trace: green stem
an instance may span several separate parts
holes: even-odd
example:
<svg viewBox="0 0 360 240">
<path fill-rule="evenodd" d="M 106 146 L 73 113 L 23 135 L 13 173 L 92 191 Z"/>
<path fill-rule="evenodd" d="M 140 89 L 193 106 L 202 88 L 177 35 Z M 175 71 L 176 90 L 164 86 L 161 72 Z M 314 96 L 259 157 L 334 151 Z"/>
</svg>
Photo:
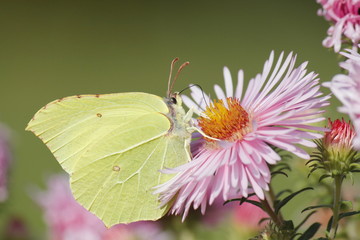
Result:
<svg viewBox="0 0 360 240">
<path fill-rule="evenodd" d="M 332 211 L 333 211 L 333 219 L 330 232 L 330 235 L 329 235 L 331 239 L 335 239 L 338 226 L 339 216 L 340 212 L 341 198 L 341 188 L 343 177 L 342 175 L 336 175 L 334 178 L 334 199 Z"/>
<path fill-rule="evenodd" d="M 279 228 L 281 228 L 283 224 L 283 222 L 275 213 L 269 204 L 266 198 L 266 196 L 264 200 L 261 200 L 262 205 L 267 214 L 269 215 L 272 220 L 277 226 Z"/>
<path fill-rule="evenodd" d="M 275 194 L 272 186 L 270 182 L 269 187 L 269 195 L 272 205 L 276 200 L 276 196 Z M 279 210 L 278 217 L 282 223 L 284 220 L 284 219 L 281 212 Z"/>
</svg>

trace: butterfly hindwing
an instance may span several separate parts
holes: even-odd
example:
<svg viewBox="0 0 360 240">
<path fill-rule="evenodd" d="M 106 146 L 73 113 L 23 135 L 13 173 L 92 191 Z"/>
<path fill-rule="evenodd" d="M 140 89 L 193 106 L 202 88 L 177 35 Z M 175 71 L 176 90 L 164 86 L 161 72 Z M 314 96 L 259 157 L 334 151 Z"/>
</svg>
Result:
<svg viewBox="0 0 360 240">
<path fill-rule="evenodd" d="M 99 161 L 93 162 L 81 169 L 76 170 L 71 177 L 71 187 L 75 198 L 86 208 L 97 215 L 108 227 L 117 223 L 127 223 L 140 220 L 154 220 L 163 216 L 168 210 L 166 206 L 160 209 L 157 195 L 152 194 L 154 187 L 170 179 L 171 175 L 162 173 L 158 170 L 166 168 L 172 168 L 184 163 L 188 160 L 186 151 L 182 142 L 168 136 L 163 136 L 126 151 L 107 157 Z"/>
</svg>

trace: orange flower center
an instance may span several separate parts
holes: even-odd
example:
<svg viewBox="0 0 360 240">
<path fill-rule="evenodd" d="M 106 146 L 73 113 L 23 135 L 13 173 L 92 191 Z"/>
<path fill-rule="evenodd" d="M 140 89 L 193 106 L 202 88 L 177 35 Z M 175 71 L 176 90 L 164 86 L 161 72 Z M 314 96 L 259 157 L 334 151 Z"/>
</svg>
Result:
<svg viewBox="0 0 360 240">
<path fill-rule="evenodd" d="M 223 100 L 216 100 L 212 103 L 206 109 L 203 113 L 204 115 L 199 118 L 199 125 L 204 133 L 209 136 L 215 138 L 228 141 L 234 141 L 241 140 L 245 134 L 247 134 L 251 129 L 249 118 L 249 114 L 242 108 L 238 99 L 230 97 L 226 99 L 227 106 L 225 105 Z M 204 138 L 208 141 L 213 141 L 208 138 Z"/>
</svg>

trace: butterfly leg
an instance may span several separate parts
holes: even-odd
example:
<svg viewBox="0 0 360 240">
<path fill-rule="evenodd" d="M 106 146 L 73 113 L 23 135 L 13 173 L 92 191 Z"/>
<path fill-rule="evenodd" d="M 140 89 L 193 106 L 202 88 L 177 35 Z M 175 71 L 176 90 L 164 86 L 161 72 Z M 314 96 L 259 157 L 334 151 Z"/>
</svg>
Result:
<svg viewBox="0 0 360 240">
<path fill-rule="evenodd" d="M 194 109 L 192 106 L 187 113 L 185 115 L 183 119 L 185 123 L 186 121 L 186 123 L 190 122 L 191 118 L 192 120 L 193 111 L 194 113 Z"/>
<path fill-rule="evenodd" d="M 190 162 L 192 160 L 192 156 L 191 152 L 190 147 L 191 138 L 187 138 L 189 139 L 185 139 L 184 144 L 184 148 L 187 154 L 188 158 L 188 162 Z"/>
<path fill-rule="evenodd" d="M 186 129 L 191 132 L 196 131 L 200 133 L 203 137 L 211 139 L 211 140 L 220 141 L 220 139 L 214 138 L 210 136 L 209 136 L 205 133 L 199 128 L 192 126 Z"/>
</svg>

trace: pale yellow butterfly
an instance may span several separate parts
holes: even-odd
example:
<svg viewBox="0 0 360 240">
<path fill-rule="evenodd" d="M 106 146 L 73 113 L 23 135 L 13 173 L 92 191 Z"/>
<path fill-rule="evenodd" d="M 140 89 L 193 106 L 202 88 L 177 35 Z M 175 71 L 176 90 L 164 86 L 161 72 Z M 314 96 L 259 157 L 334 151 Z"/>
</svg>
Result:
<svg viewBox="0 0 360 240">
<path fill-rule="evenodd" d="M 168 212 L 169 206 L 159 207 L 158 196 L 153 194 L 154 187 L 170 179 L 172 175 L 161 173 L 161 169 L 176 167 L 190 161 L 189 145 L 191 134 L 194 130 L 190 123 L 192 110 L 186 114 L 183 108 L 180 96 L 176 93 L 172 93 L 172 88 L 178 74 L 171 84 L 171 74 L 173 66 L 178 59 L 174 59 L 171 66 L 167 95 L 164 99 L 153 94 L 134 92 L 97 95 L 77 95 L 56 100 L 46 105 L 35 114 L 26 129 L 32 132 L 44 142 L 64 169 L 70 176 L 71 189 L 75 198 L 80 204 L 100 218 L 108 227 L 120 223 L 128 223 L 141 220 L 156 220 Z M 178 73 L 187 63 L 179 68 Z"/>
</svg>

